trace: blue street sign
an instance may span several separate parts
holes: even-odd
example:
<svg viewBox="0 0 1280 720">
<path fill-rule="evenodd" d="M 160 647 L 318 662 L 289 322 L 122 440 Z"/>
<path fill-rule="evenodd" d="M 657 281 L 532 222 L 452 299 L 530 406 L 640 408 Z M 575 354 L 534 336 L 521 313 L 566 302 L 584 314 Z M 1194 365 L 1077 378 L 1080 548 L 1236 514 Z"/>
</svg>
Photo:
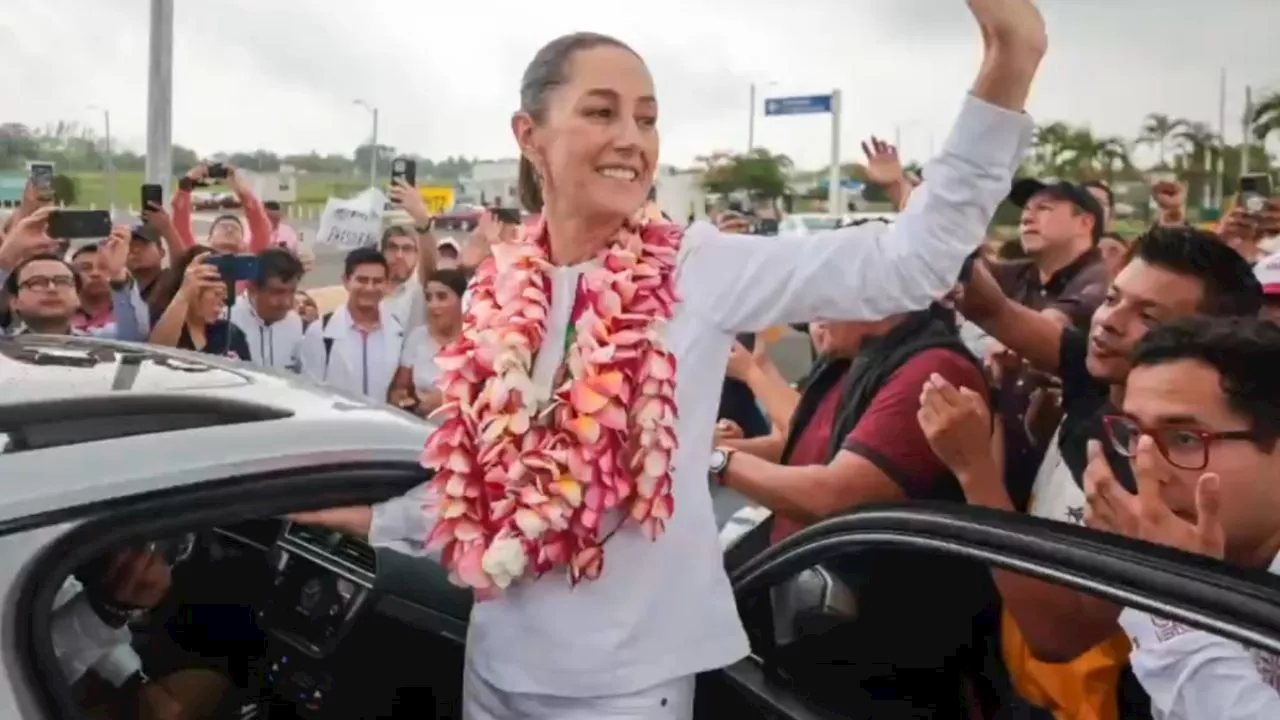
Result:
<svg viewBox="0 0 1280 720">
<path fill-rule="evenodd" d="M 832 113 L 832 95 L 802 96 L 779 98 L 770 98 L 765 101 L 765 116 L 778 115 Z"/>
</svg>

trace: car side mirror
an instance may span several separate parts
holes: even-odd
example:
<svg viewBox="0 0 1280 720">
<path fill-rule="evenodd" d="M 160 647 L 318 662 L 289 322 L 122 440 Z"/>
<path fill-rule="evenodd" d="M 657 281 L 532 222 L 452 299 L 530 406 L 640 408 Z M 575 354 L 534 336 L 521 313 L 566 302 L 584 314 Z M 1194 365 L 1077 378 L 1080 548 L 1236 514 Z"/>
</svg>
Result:
<svg viewBox="0 0 1280 720">
<path fill-rule="evenodd" d="M 820 565 L 807 569 L 775 588 L 773 592 L 774 625 L 779 645 L 790 643 L 804 638 L 826 634 L 838 626 L 847 624 L 857 619 L 857 595 L 850 586 L 829 569 Z"/>
</svg>

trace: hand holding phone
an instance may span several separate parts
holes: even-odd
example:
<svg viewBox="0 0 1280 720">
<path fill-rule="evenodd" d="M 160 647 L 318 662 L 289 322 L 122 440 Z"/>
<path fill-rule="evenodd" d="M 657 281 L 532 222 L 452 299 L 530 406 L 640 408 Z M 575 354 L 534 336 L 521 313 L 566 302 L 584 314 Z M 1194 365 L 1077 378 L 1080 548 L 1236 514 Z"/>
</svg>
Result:
<svg viewBox="0 0 1280 720">
<path fill-rule="evenodd" d="M 227 165 L 221 162 L 207 164 L 207 170 L 205 177 L 209 179 L 224 180 L 228 178 L 229 174 L 229 170 Z"/>
</svg>

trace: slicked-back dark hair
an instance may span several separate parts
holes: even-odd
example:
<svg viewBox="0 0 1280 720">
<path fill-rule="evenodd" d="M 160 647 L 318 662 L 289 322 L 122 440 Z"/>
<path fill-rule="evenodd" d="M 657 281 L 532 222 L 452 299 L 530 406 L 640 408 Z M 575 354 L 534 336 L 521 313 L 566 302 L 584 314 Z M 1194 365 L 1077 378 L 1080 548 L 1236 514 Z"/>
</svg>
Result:
<svg viewBox="0 0 1280 720">
<path fill-rule="evenodd" d="M 640 57 L 631 47 L 619 40 L 607 35 L 588 32 L 579 32 L 558 37 L 542 47 L 530 62 L 522 77 L 520 89 L 520 110 L 540 124 L 545 121 L 548 97 L 554 89 L 568 82 L 568 66 L 573 57 L 579 52 L 599 47 L 610 47 L 619 48 Z M 518 184 L 518 194 L 522 207 L 529 212 L 540 212 L 544 204 L 539 178 L 532 162 L 522 155 L 519 165 Z"/>
<path fill-rule="evenodd" d="M 1130 258 L 1141 260 L 1150 265 L 1199 280 L 1203 286 L 1203 298 L 1199 309 L 1202 314 L 1216 316 L 1256 316 L 1262 307 L 1263 299 L 1262 287 L 1249 264 L 1234 250 L 1224 244 L 1215 234 L 1187 226 L 1177 227 L 1164 226 L 1153 228 L 1136 240 Z"/>
</svg>

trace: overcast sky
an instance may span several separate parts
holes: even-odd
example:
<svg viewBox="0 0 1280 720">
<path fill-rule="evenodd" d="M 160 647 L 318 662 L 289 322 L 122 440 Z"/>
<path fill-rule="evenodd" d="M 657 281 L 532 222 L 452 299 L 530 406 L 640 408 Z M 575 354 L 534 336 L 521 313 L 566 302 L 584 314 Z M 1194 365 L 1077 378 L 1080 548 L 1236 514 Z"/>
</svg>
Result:
<svg viewBox="0 0 1280 720">
<path fill-rule="evenodd" d="M 713 149 L 743 150 L 747 143 L 750 84 L 761 83 L 761 97 L 823 93 L 837 87 L 846 95 L 842 134 L 845 160 L 857 158 L 856 141 L 873 131 L 891 138 L 899 126 L 906 156 L 923 157 L 941 142 L 978 65 L 980 39 L 962 0 L 649 0 L 632 4 L 594 0 L 490 0 L 442 3 L 419 0 L 192 0 L 176 2 L 173 139 L 202 153 L 265 148 L 282 153 L 311 151 L 349 153 L 369 136 L 370 115 L 351 101 L 359 97 L 381 108 L 380 142 L 426 156 L 510 157 L 515 152 L 508 125 L 523 67 L 542 43 L 562 33 L 583 29 L 611 33 L 631 44 L 646 58 L 656 79 L 660 104 L 663 161 L 682 165 Z M 1245 84 L 1280 88 L 1279 0 L 1041 0 L 1052 44 L 1029 108 L 1039 121 L 1060 120 L 1090 125 L 1099 134 L 1135 135 L 1145 114 L 1154 110 L 1217 124 L 1219 67 L 1229 70 L 1228 139 L 1238 140 Z M 0 120 L 37 126 L 60 119 L 101 124 L 89 105 L 109 107 L 117 141 L 141 150 L 146 130 L 149 0 L 5 0 L 0 18 Z M 802 166 L 817 167 L 829 160 L 830 121 L 827 115 L 756 119 L 756 145 L 789 154 Z"/>
</svg>

